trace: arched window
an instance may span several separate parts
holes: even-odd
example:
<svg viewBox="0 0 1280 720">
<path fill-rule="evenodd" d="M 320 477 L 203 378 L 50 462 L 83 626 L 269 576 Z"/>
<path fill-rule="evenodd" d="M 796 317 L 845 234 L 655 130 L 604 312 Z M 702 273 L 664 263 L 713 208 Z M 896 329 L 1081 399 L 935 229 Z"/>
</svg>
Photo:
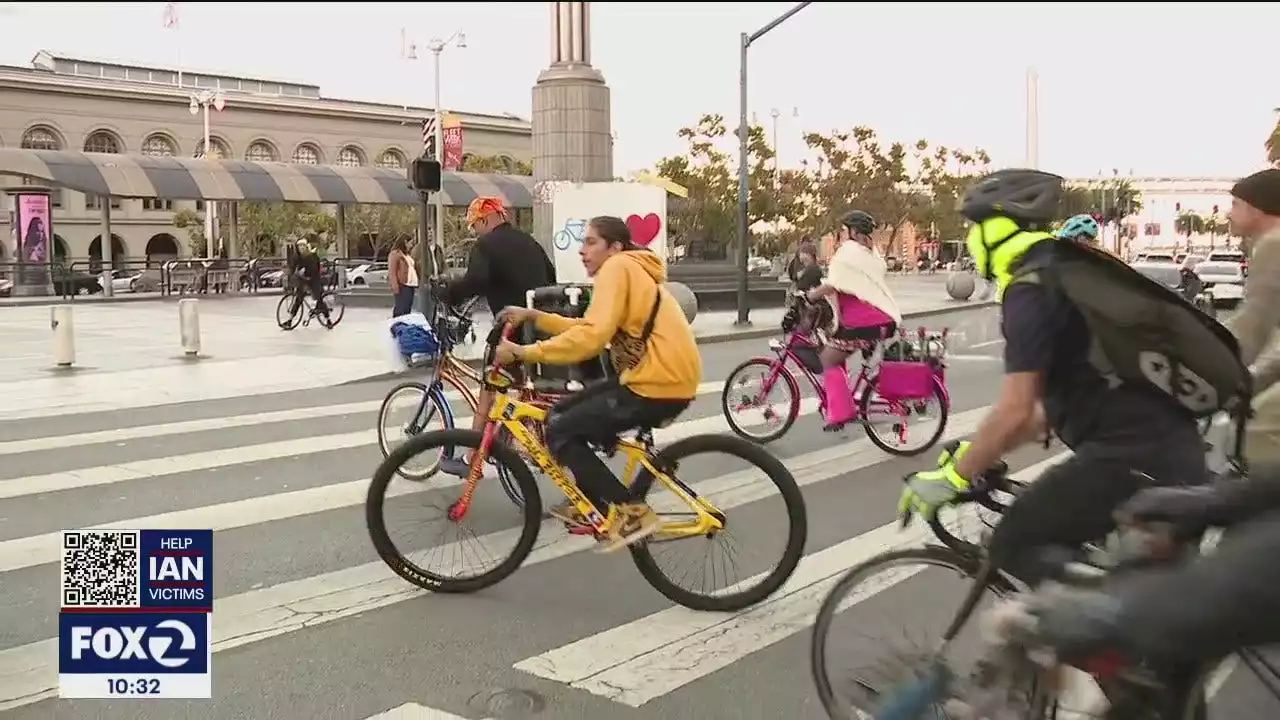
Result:
<svg viewBox="0 0 1280 720">
<path fill-rule="evenodd" d="M 351 146 L 346 146 L 341 149 L 337 157 L 336 164 L 340 166 L 353 167 L 359 167 L 365 164 L 363 155 L 358 148 Z"/>
<path fill-rule="evenodd" d="M 83 148 L 84 152 L 115 154 L 119 154 L 122 150 L 119 142 L 115 136 L 107 131 L 100 130 L 92 133 L 86 138 Z"/>
<path fill-rule="evenodd" d="M 176 143 L 168 137 L 162 134 L 157 133 L 146 138 L 141 147 L 141 151 L 143 155 L 162 157 L 170 157 L 176 154 Z"/>
<path fill-rule="evenodd" d="M 217 137 L 211 137 L 211 159 L 226 159 L 230 157 L 230 152 L 228 147 L 224 141 Z M 204 143 L 203 139 L 197 143 L 195 157 L 199 158 L 204 156 Z"/>
<path fill-rule="evenodd" d="M 269 143 L 263 140 L 256 140 L 247 148 L 245 159 L 252 162 L 274 162 L 278 161 L 278 154 L 275 148 Z"/>
<path fill-rule="evenodd" d="M 24 134 L 21 141 L 21 148 L 33 150 L 51 150 L 55 151 L 61 149 L 61 144 L 56 134 L 48 128 L 38 126 L 28 129 Z"/>
<path fill-rule="evenodd" d="M 320 152 L 313 144 L 305 143 L 298 146 L 295 150 L 292 156 L 292 161 L 297 164 L 314 165 L 320 164 Z"/>
<path fill-rule="evenodd" d="M 395 149 L 388 149 L 383 151 L 379 157 L 377 164 L 378 167 L 390 169 L 403 169 L 406 165 L 405 159 L 402 153 Z"/>
</svg>

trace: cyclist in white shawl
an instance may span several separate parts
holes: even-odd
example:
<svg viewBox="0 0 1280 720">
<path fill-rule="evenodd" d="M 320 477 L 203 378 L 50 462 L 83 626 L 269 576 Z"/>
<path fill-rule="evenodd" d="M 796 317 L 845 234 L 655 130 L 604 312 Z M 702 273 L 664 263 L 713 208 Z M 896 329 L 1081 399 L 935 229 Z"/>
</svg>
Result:
<svg viewBox="0 0 1280 720">
<path fill-rule="evenodd" d="M 878 342 L 893 335 L 902 319 L 901 313 L 886 283 L 886 263 L 872 249 L 871 233 L 877 228 L 874 218 L 866 212 L 854 211 L 843 217 L 838 237 L 839 247 L 829 263 L 828 274 L 823 284 L 807 292 L 807 299 L 813 302 L 825 299 L 831 306 L 835 324 L 821 353 L 825 399 L 825 431 L 838 430 L 854 418 L 855 410 L 845 362 L 852 351 L 862 350 L 867 358 Z"/>
</svg>

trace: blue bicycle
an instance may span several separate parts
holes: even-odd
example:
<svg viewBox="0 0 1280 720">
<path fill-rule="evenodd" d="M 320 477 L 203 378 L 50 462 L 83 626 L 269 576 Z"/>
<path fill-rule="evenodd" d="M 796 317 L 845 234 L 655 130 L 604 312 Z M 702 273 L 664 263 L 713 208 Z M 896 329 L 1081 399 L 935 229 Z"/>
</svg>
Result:
<svg viewBox="0 0 1280 720">
<path fill-rule="evenodd" d="M 439 342 L 438 353 L 417 362 L 416 366 L 435 365 L 429 381 L 407 381 L 394 386 L 383 400 L 378 417 L 378 439 L 381 452 L 386 459 L 400 445 L 412 437 L 428 431 L 455 428 L 455 419 L 446 391 L 451 390 L 464 400 L 474 414 L 478 404 L 477 394 L 471 387 L 482 385 L 479 371 L 453 356 L 452 350 L 463 343 L 475 341 L 472 312 L 479 299 L 475 298 L 459 307 L 451 307 L 440 301 L 442 286 L 433 284 L 432 293 L 436 300 L 431 325 Z M 423 483 L 439 471 L 441 458 L 454 456 L 455 448 L 443 447 L 436 452 L 416 455 L 397 469 L 397 473 L 406 480 Z M 524 503 L 516 481 L 510 477 L 507 468 L 499 464 L 496 469 L 504 492 L 518 507 Z M 395 420 L 396 408 L 414 408 L 407 421 Z"/>
</svg>

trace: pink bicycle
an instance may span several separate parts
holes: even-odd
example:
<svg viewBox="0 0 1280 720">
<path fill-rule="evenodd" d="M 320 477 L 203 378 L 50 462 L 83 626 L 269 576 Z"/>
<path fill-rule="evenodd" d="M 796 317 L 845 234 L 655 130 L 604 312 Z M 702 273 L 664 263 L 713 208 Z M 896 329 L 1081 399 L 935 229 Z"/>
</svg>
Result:
<svg viewBox="0 0 1280 720">
<path fill-rule="evenodd" d="M 932 333 L 921 327 L 912 335 L 904 330 L 878 344 L 884 356 L 878 361 L 868 358 L 851 387 L 857 412 L 852 422 L 860 422 L 871 442 L 884 451 L 897 456 L 915 456 L 932 448 L 944 433 L 951 403 L 945 381 L 945 357 L 947 330 Z M 792 330 L 786 342 L 774 339 L 768 343 L 773 355 L 750 358 L 731 371 L 722 390 L 722 410 L 731 429 L 742 438 L 765 444 L 785 436 L 802 412 L 801 390 L 793 366 L 806 377 L 817 395 L 819 413 L 825 411 L 819 352 L 821 345 L 804 323 Z M 759 409 L 763 414 L 765 433 L 754 432 L 735 419 L 735 412 Z M 934 419 L 936 415 L 937 428 L 923 435 L 924 444 L 914 445 L 910 427 L 913 421 Z M 772 391 L 782 388 L 788 396 L 775 403 L 769 400 Z M 879 431 L 888 427 L 886 436 Z"/>
</svg>

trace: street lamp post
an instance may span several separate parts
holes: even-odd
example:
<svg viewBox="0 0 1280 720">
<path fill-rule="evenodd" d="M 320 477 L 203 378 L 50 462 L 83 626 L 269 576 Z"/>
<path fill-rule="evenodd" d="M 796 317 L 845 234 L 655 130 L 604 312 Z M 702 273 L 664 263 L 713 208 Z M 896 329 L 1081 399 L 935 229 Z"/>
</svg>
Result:
<svg viewBox="0 0 1280 720">
<path fill-rule="evenodd" d="M 210 123 L 210 106 L 220 112 L 225 106 L 225 98 L 220 91 L 205 90 L 190 95 L 189 112 L 193 115 L 203 113 L 203 126 L 202 157 L 207 158 L 212 157 Z M 206 254 L 212 257 L 215 253 L 214 240 L 214 219 L 216 215 L 216 202 L 206 199 L 205 204 L 204 232 L 206 240 Z"/>
<path fill-rule="evenodd" d="M 740 38 L 740 106 L 738 133 L 739 137 L 738 250 L 738 282 L 737 295 L 738 313 L 735 326 L 749 326 L 748 267 L 749 252 L 748 241 L 749 163 L 748 150 L 749 133 L 748 116 L 748 53 L 750 45 L 812 3 L 802 2 L 753 33 L 741 33 Z"/>
<path fill-rule="evenodd" d="M 442 125 L 444 117 L 441 107 L 441 54 L 451 44 L 460 49 L 466 49 L 466 37 L 464 32 L 460 30 L 444 40 L 433 38 L 427 45 L 433 56 L 434 96 L 433 106 L 435 115 L 434 132 L 434 142 L 436 158 L 444 165 L 443 131 Z M 428 248 L 428 275 L 435 276 L 440 269 L 434 267 L 437 247 L 443 248 L 444 209 L 443 190 L 434 194 L 434 236 Z"/>
</svg>

